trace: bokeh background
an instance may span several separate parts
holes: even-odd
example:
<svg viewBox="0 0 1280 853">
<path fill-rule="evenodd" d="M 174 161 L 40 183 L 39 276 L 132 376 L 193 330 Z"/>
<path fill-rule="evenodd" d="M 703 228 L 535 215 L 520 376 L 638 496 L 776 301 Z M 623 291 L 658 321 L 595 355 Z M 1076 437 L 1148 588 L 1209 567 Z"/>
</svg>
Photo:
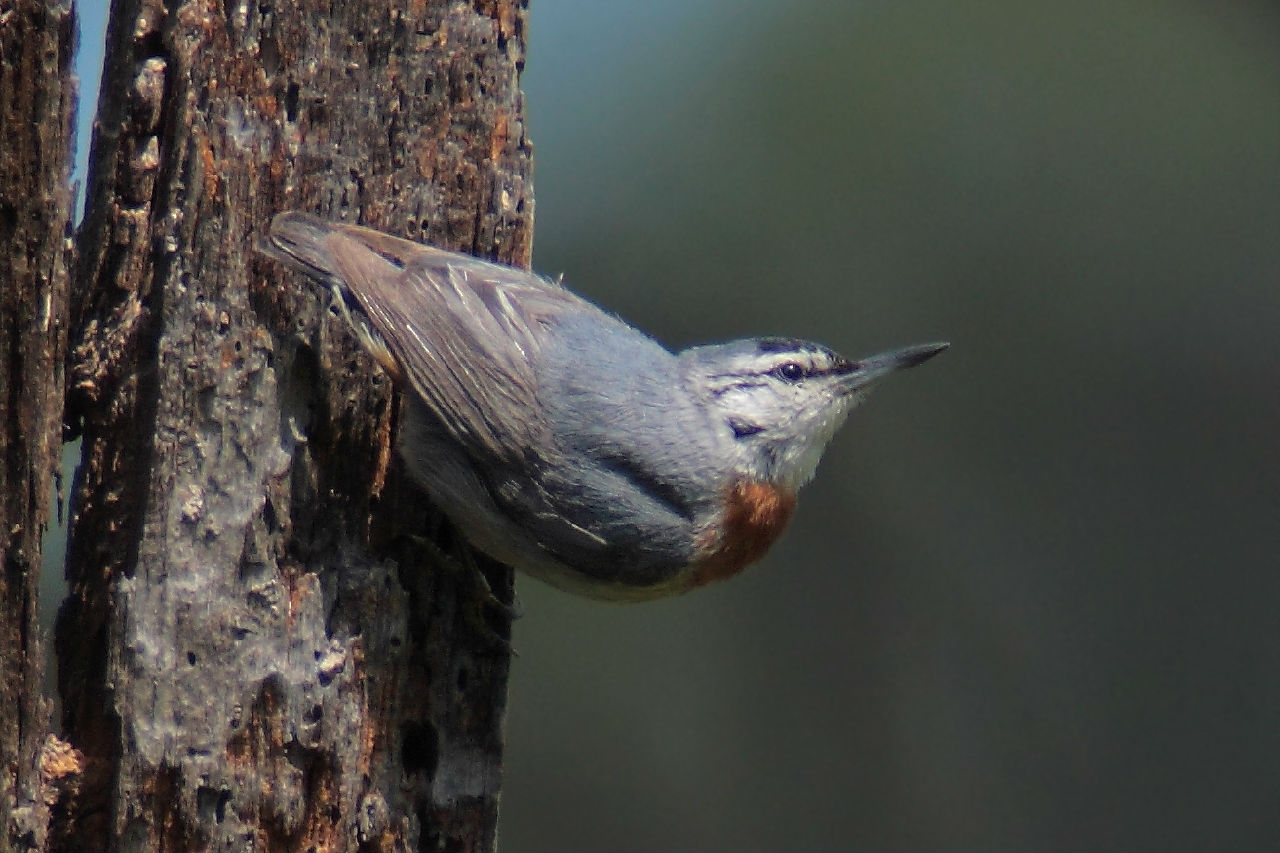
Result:
<svg viewBox="0 0 1280 853">
<path fill-rule="evenodd" d="M 1264 0 L 1017 2 L 754 0 L 532 0 L 525 90 L 536 155 L 536 264 L 674 347 L 761 333 L 811 337 L 854 357 L 905 344 L 949 338 L 952 351 L 885 384 L 834 441 L 785 538 L 744 576 L 675 601 L 620 607 L 579 600 L 525 579 L 518 584 L 526 615 L 516 626 L 500 846 L 505 850 L 994 849 L 1261 849 L 1280 841 L 1280 8 Z M 104 2 L 83 4 L 82 79 L 92 105 Z"/>
</svg>

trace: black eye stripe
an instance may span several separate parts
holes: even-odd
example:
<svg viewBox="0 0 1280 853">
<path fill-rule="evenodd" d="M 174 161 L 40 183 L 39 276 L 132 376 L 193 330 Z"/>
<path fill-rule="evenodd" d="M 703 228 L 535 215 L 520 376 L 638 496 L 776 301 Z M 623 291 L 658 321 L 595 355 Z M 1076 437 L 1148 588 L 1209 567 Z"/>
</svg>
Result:
<svg viewBox="0 0 1280 853">
<path fill-rule="evenodd" d="M 769 371 L 769 375 L 788 382 L 797 382 L 818 372 L 796 361 L 787 361 L 775 366 Z"/>
<path fill-rule="evenodd" d="M 797 382 L 807 378 L 850 373 L 860 368 L 861 364 L 857 362 L 851 362 L 841 356 L 833 356 L 829 363 L 811 364 L 793 360 L 789 360 L 775 365 L 765 372 L 768 375 L 789 382 Z"/>
</svg>

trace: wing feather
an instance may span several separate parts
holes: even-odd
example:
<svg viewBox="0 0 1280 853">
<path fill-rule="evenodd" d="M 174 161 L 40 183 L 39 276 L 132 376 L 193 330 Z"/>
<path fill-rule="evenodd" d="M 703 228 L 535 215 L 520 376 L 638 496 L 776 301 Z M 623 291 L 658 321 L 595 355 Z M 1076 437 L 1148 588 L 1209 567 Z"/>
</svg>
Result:
<svg viewBox="0 0 1280 853">
<path fill-rule="evenodd" d="M 554 283 L 526 271 L 487 262 L 354 226 L 328 223 L 306 214 L 291 213 L 278 216 L 271 228 L 272 255 L 284 255 L 314 277 L 347 288 L 388 351 L 404 381 L 408 382 L 455 439 L 495 460 L 516 462 L 532 453 L 548 452 L 555 446 L 536 398 L 535 361 L 538 355 L 542 327 L 567 310 L 599 310 Z"/>
</svg>

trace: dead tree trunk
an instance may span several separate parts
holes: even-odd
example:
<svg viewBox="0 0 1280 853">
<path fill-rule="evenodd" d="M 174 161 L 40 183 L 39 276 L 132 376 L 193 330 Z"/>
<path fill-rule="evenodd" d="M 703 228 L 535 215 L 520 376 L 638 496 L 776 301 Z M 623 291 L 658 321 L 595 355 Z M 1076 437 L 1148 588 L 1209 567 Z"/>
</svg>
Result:
<svg viewBox="0 0 1280 853">
<path fill-rule="evenodd" d="M 74 26 L 71 3 L 19 0 L 0 4 L 0 532 L 0 746 L 0 850 L 43 849 L 50 812 L 61 784 L 73 781 L 78 765 L 73 754 L 49 735 L 49 702 L 43 694 L 43 650 L 37 622 L 37 597 L 42 553 L 41 536 L 48 523 L 51 491 L 60 456 L 66 321 L 68 242 L 71 207 L 69 179 L 76 87 L 71 74 Z"/>
<path fill-rule="evenodd" d="M 390 450 L 399 405 L 388 383 L 314 291 L 251 252 L 253 238 L 279 209 L 302 208 L 511 263 L 528 263 L 532 224 L 531 153 L 523 128 L 519 73 L 524 63 L 524 0 L 394 3 L 265 2 L 239 5 L 178 0 L 115 0 L 77 266 L 68 413 L 83 428 L 84 452 L 72 494 L 71 594 L 60 615 L 57 642 L 65 735 L 84 755 L 85 773 L 54 842 L 62 848 L 322 850 L 487 849 L 494 847 L 508 655 L 464 616 L 466 585 L 432 569 L 416 536 L 438 528 L 422 499 L 402 480 Z M 499 597 L 510 593 L 510 570 L 489 565 L 489 580 Z"/>
</svg>

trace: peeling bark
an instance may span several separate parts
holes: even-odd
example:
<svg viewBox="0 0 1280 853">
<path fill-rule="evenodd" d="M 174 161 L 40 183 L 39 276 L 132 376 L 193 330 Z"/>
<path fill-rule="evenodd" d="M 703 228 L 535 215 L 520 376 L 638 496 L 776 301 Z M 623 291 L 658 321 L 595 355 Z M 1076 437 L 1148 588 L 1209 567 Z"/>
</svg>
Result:
<svg viewBox="0 0 1280 853">
<path fill-rule="evenodd" d="M 43 693 L 43 644 L 37 619 L 43 533 L 49 522 L 50 500 L 60 456 L 70 229 L 72 198 L 69 183 L 76 92 L 71 71 L 75 25 L 70 2 L 0 2 L 0 212 L 0 414 L 0 709 L 0 850 L 43 850 L 52 813 L 78 776 L 77 755 L 50 734 L 50 703 Z"/>
<path fill-rule="evenodd" d="M 327 298 L 252 252 L 253 240 L 277 210 L 302 208 L 511 263 L 528 264 L 532 230 L 531 148 L 525 138 L 518 78 L 524 61 L 524 2 L 372 4 L 224 4 L 119 0 L 113 6 L 77 272 L 67 412 L 83 431 L 84 456 L 72 491 L 71 595 L 60 614 L 57 642 L 65 735 L 84 756 L 84 774 L 54 843 L 59 848 L 289 850 L 492 849 L 500 778 L 508 651 L 467 618 L 469 584 L 432 567 L 417 534 L 450 539 L 438 516 L 402 477 L 390 449 L 399 406 L 390 384 L 328 309 Z M 497 596 L 510 596 L 510 570 L 483 562 Z"/>
</svg>

